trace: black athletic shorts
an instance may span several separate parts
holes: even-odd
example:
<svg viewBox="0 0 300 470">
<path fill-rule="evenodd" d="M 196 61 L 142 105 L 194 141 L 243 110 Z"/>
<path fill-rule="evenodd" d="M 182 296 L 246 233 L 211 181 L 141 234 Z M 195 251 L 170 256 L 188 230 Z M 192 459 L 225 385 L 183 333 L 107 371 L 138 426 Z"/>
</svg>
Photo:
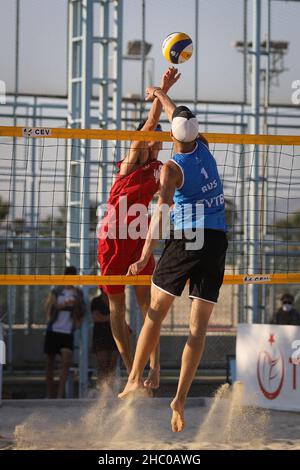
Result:
<svg viewBox="0 0 300 470">
<path fill-rule="evenodd" d="M 67 334 L 49 331 L 46 332 L 44 347 L 44 353 L 47 354 L 60 354 L 62 349 L 65 349 L 73 351 L 73 334 Z"/>
<path fill-rule="evenodd" d="M 225 266 L 226 251 L 228 246 L 227 236 L 225 232 L 211 229 L 204 229 L 204 244 L 201 250 L 185 250 L 185 244 L 187 240 L 183 239 L 178 240 L 173 238 L 167 240 L 163 252 L 154 272 L 152 279 L 152 283 L 161 290 L 174 296 L 180 296 L 188 280 L 189 280 L 189 297 L 196 298 L 216 303 L 219 295 L 219 290 L 223 282 Z"/>
</svg>

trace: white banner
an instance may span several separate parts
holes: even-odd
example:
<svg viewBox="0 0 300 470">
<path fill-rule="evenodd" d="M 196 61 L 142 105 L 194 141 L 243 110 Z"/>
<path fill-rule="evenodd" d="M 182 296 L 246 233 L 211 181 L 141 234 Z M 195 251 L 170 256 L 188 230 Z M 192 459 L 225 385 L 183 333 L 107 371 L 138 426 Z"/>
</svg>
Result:
<svg viewBox="0 0 300 470">
<path fill-rule="evenodd" d="M 246 404 L 259 406 L 267 408 L 283 410 L 300 410 L 300 326 L 280 325 L 240 324 L 238 327 L 236 353 L 237 363 L 237 380 L 242 382 L 244 385 Z"/>
</svg>

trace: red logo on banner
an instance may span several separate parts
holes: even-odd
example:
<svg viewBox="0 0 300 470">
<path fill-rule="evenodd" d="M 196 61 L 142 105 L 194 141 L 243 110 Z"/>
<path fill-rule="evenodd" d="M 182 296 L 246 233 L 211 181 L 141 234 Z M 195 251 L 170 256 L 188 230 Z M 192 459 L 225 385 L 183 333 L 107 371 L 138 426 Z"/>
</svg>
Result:
<svg viewBox="0 0 300 470">
<path fill-rule="evenodd" d="M 283 385 L 284 377 L 284 359 L 283 355 L 279 349 L 275 344 L 275 334 L 270 334 L 268 342 L 271 344 L 267 348 L 259 353 L 257 364 L 257 375 L 259 386 L 263 394 L 267 399 L 272 400 L 279 396 Z"/>
</svg>

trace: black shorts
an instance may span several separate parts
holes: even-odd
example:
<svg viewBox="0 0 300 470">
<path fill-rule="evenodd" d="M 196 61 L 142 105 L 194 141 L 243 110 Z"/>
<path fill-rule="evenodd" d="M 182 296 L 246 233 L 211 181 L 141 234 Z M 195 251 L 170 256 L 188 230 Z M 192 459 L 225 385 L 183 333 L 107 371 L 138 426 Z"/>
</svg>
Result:
<svg viewBox="0 0 300 470">
<path fill-rule="evenodd" d="M 44 347 L 44 353 L 47 354 L 60 354 L 62 349 L 65 349 L 73 351 L 73 334 L 67 334 L 49 331 L 46 332 Z"/>
<path fill-rule="evenodd" d="M 180 296 L 188 280 L 189 280 L 189 296 L 193 298 L 205 300 L 213 303 L 217 302 L 224 275 L 226 252 L 228 245 L 227 237 L 225 232 L 209 229 L 204 229 L 204 244 L 201 250 L 185 250 L 186 239 L 179 240 L 172 238 L 166 241 L 165 247 L 153 275 L 152 282 L 157 288 L 174 296 Z"/>
</svg>

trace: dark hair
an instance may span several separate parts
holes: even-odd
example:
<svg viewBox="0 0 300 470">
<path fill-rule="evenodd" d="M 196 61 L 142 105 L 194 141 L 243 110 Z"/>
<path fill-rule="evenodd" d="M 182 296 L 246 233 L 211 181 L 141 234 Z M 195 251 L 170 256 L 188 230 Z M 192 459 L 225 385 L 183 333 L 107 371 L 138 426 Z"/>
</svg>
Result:
<svg viewBox="0 0 300 470">
<path fill-rule="evenodd" d="M 287 301 L 292 302 L 290 303 L 294 303 L 294 296 L 292 294 L 288 293 L 284 293 L 281 297 L 281 300 L 282 302 L 286 300 Z"/>
<path fill-rule="evenodd" d="M 195 116 L 188 107 L 182 105 L 175 108 L 172 115 L 172 120 L 176 117 L 183 117 L 187 119 L 190 119 L 195 117 Z"/>
<path fill-rule="evenodd" d="M 76 267 L 72 266 L 69 266 L 65 268 L 64 273 L 66 275 L 75 275 L 77 274 L 77 270 Z"/>
</svg>

